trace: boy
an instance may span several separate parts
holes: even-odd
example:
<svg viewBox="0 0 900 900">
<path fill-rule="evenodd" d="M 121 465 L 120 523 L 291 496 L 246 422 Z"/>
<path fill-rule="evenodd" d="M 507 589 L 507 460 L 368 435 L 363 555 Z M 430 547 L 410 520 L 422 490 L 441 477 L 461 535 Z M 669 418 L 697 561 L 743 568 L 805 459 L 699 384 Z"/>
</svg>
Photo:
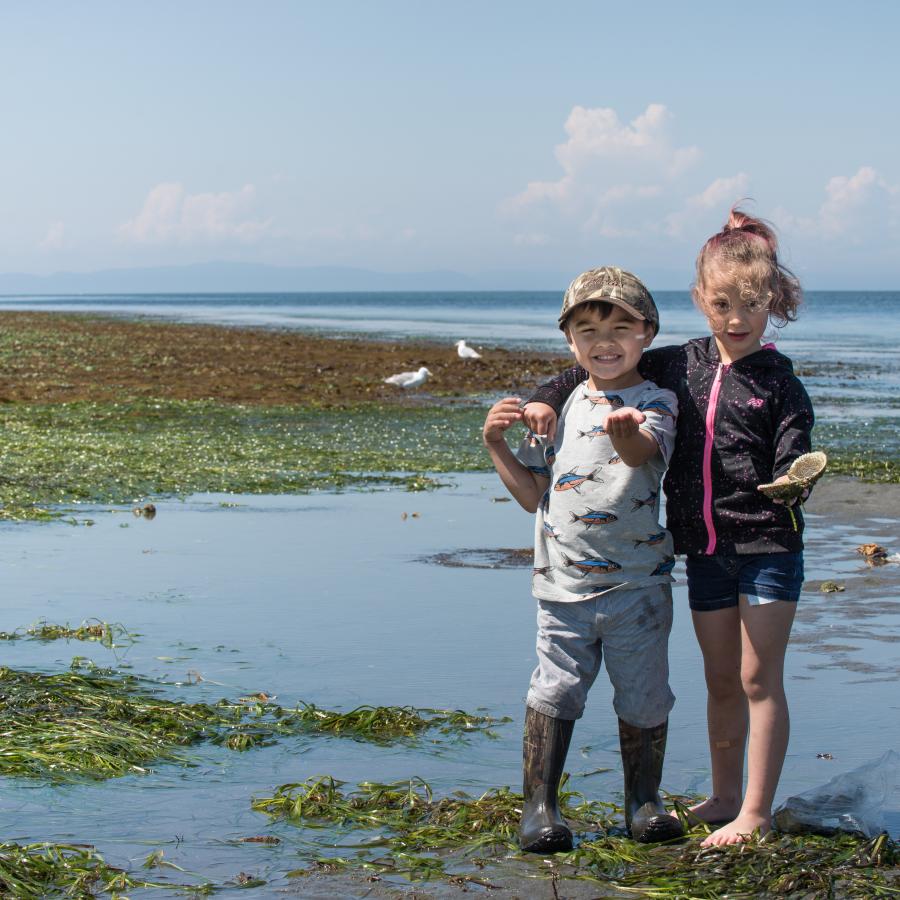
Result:
<svg viewBox="0 0 900 900">
<path fill-rule="evenodd" d="M 538 662 L 527 697 L 524 745 L 524 803 L 519 839 L 523 850 L 546 853 L 572 849 L 572 834 L 558 810 L 557 792 L 575 720 L 582 716 L 587 693 L 598 672 L 604 651 L 618 718 L 625 787 L 625 822 L 633 838 L 646 843 L 683 836 L 681 823 L 666 812 L 659 795 L 669 712 L 675 700 L 668 686 L 667 642 L 672 620 L 671 571 L 674 564 L 671 537 L 658 523 L 659 484 L 673 446 L 677 408 L 675 396 L 640 377 L 636 365 L 658 330 L 658 313 L 650 292 L 634 275 L 611 266 L 580 274 L 567 289 L 558 323 L 577 361 L 590 375 L 572 394 L 561 412 L 553 446 L 543 436 L 530 433 L 515 456 L 507 445 L 504 432 L 522 416 L 519 398 L 506 398 L 491 407 L 482 436 L 501 479 L 515 499 L 536 517 L 533 593 L 538 600 Z"/>
</svg>

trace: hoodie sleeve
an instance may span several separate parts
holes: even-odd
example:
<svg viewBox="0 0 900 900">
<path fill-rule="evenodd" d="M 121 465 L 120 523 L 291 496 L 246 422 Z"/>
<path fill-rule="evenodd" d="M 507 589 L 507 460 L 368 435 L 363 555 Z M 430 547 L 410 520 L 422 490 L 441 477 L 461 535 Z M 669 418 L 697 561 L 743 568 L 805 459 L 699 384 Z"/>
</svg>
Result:
<svg viewBox="0 0 900 900">
<path fill-rule="evenodd" d="M 534 393 L 525 403 L 542 402 L 552 407 L 558 415 L 566 401 L 577 385 L 581 384 L 588 376 L 587 372 L 579 366 L 574 366 L 547 382 L 539 386 Z"/>
<path fill-rule="evenodd" d="M 773 480 L 785 474 L 795 459 L 811 450 L 811 433 L 814 422 L 814 414 L 810 399 L 800 380 L 793 376 L 785 384 L 775 429 Z"/>
<path fill-rule="evenodd" d="M 677 383 L 672 373 L 676 371 L 672 362 L 684 356 L 684 348 L 679 345 L 644 351 L 638 366 L 639 373 L 645 378 L 662 387 L 671 388 Z M 541 402 L 553 407 L 558 416 L 566 400 L 574 389 L 588 378 L 589 372 L 576 365 L 547 382 L 539 386 L 526 403 Z"/>
</svg>

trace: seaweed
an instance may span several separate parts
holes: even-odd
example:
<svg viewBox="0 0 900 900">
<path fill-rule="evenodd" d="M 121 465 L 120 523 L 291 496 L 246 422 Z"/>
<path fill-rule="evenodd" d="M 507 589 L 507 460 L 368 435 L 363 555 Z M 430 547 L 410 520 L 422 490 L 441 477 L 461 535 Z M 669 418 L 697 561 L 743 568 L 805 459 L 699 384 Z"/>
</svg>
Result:
<svg viewBox="0 0 900 900">
<path fill-rule="evenodd" d="M 579 838 L 574 851 L 545 859 L 523 856 L 521 862 L 540 867 L 540 876 L 559 881 L 571 879 L 599 882 L 621 892 L 656 898 L 748 898 L 794 896 L 890 897 L 900 895 L 900 846 L 884 834 L 870 841 L 847 835 L 832 838 L 770 834 L 741 845 L 703 849 L 698 843 L 711 829 L 687 823 L 685 798 L 676 799 L 675 808 L 689 832 L 686 841 L 647 845 L 633 842 L 621 827 L 623 812 L 617 805 L 590 800 L 563 785 L 560 793 L 561 809 Z M 388 784 L 362 782 L 355 791 L 343 791 L 345 783 L 325 774 L 297 783 L 281 785 L 272 795 L 251 801 L 253 810 L 307 828 L 335 827 L 346 833 L 373 832 L 373 839 L 354 843 L 352 855 L 319 857 L 292 876 L 357 869 L 416 880 L 441 878 L 458 883 L 470 882 L 490 886 L 491 864 L 500 866 L 514 848 L 523 797 L 505 788 L 493 789 L 475 798 L 460 792 L 436 799 L 430 786 L 419 778 Z"/>
<path fill-rule="evenodd" d="M 268 745 L 285 736 L 320 734 L 383 743 L 399 740 L 413 740 L 429 729 L 450 737 L 490 731 L 490 727 L 503 721 L 458 710 L 417 709 L 410 707 L 360 707 L 345 713 L 326 710 L 302 701 L 296 709 L 287 709 L 269 701 L 252 699 L 248 702 L 191 703 L 159 696 L 159 685 L 110 670 L 74 671 L 53 675 L 19 671 L 0 666 L 0 774 L 58 781 L 84 779 L 98 780 L 132 774 L 146 774 L 153 762 L 192 764 L 183 748 L 206 741 L 238 752 Z"/>
</svg>

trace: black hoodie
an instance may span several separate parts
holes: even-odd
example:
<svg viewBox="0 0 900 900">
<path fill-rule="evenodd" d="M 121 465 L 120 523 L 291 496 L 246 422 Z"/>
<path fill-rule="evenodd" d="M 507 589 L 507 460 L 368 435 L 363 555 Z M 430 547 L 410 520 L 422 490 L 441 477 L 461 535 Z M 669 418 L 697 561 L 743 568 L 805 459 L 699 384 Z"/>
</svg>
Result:
<svg viewBox="0 0 900 900">
<path fill-rule="evenodd" d="M 746 554 L 801 551 L 803 522 L 799 506 L 792 509 L 774 503 L 756 490 L 758 484 L 769 482 L 786 473 L 793 460 L 811 449 L 810 435 L 814 420 L 811 402 L 801 382 L 793 373 L 792 361 L 770 345 L 731 364 L 722 364 L 714 338 L 708 337 L 644 352 L 639 365 L 640 375 L 677 394 L 679 405 L 676 444 L 663 485 L 667 501 L 667 526 L 673 536 L 676 554 Z M 528 402 L 541 401 L 559 410 L 571 391 L 589 375 L 577 365 L 539 388 Z"/>
</svg>

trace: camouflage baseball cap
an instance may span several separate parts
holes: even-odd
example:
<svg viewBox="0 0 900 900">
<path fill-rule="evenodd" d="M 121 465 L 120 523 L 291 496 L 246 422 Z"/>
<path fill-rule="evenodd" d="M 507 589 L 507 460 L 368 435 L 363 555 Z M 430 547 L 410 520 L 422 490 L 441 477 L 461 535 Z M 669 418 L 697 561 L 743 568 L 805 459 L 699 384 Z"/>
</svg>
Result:
<svg viewBox="0 0 900 900">
<path fill-rule="evenodd" d="M 560 328 L 564 327 L 565 320 L 576 306 L 591 301 L 605 301 L 623 309 L 636 318 L 649 322 L 655 335 L 659 329 L 659 318 L 657 308 L 651 294 L 642 282 L 631 273 L 616 267 L 603 267 L 584 272 L 573 280 L 565 293 L 559 321 Z"/>
</svg>

